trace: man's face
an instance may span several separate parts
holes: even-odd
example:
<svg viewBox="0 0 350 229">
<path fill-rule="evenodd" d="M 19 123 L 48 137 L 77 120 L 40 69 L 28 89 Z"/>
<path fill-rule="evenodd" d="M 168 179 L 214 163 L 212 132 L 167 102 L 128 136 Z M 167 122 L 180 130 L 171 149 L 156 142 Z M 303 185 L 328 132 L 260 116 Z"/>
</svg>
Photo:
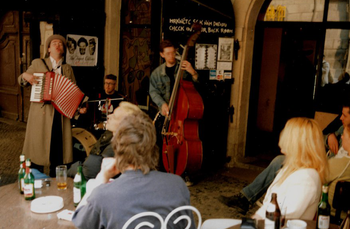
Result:
<svg viewBox="0 0 350 229">
<path fill-rule="evenodd" d="M 50 55 L 54 56 L 57 55 L 62 56 L 64 52 L 64 46 L 61 40 L 57 39 L 53 39 L 51 42 L 49 47 L 48 50 L 50 54 Z"/>
<path fill-rule="evenodd" d="M 74 54 L 74 52 L 76 48 L 74 44 L 72 43 L 74 42 L 68 42 L 67 46 L 68 44 L 68 50 L 70 54 Z"/>
<path fill-rule="evenodd" d="M 80 42 L 79 45 L 79 50 L 81 55 L 85 55 L 86 49 L 87 46 L 85 42 Z"/>
<path fill-rule="evenodd" d="M 348 107 L 343 107 L 342 112 L 342 116 L 341 114 L 340 120 L 341 120 L 344 127 L 348 126 L 350 123 L 350 108 Z"/>
<path fill-rule="evenodd" d="M 109 95 L 113 94 L 115 90 L 116 81 L 111 79 L 105 79 L 104 86 L 105 93 Z"/>
<path fill-rule="evenodd" d="M 176 59 L 175 58 L 176 52 L 174 47 L 167 47 L 165 48 L 164 48 L 163 52 L 160 53 L 161 57 L 164 58 L 167 64 L 168 67 L 168 65 L 172 66 L 176 63 Z"/>
<path fill-rule="evenodd" d="M 120 122 L 128 113 L 121 107 L 117 107 L 112 114 L 108 115 L 107 120 L 107 122 L 106 129 L 114 133 L 112 134 L 114 135 L 117 128 Z"/>
<path fill-rule="evenodd" d="M 90 55 L 93 55 L 95 51 L 95 44 L 91 43 L 89 45 L 89 51 Z"/>
</svg>

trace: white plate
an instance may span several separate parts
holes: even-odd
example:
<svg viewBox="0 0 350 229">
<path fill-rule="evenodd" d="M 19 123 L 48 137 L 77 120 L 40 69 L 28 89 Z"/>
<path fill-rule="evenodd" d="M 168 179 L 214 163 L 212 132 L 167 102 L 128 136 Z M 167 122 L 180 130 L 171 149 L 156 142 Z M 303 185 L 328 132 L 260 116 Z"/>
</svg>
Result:
<svg viewBox="0 0 350 229">
<path fill-rule="evenodd" d="M 57 211 L 63 208 L 64 204 L 63 202 L 63 198 L 58 196 L 44 196 L 46 197 L 41 197 L 33 200 L 31 203 L 31 211 L 37 213 L 48 213 Z"/>
</svg>

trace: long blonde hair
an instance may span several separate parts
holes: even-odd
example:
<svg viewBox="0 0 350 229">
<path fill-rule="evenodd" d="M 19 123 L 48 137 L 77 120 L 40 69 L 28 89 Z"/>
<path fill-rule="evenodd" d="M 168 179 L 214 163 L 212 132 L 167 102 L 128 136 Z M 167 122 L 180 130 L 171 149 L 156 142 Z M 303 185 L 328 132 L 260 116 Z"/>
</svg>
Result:
<svg viewBox="0 0 350 229">
<path fill-rule="evenodd" d="M 318 124 L 315 120 L 307 118 L 300 117 L 289 119 L 280 135 L 279 146 L 281 150 L 286 156 L 283 167 L 284 172 L 281 178 L 278 182 L 280 184 L 291 174 L 296 171 L 303 168 L 314 168 L 318 173 L 322 183 L 326 183 L 326 177 L 328 173 L 328 165 L 322 132 Z"/>
</svg>

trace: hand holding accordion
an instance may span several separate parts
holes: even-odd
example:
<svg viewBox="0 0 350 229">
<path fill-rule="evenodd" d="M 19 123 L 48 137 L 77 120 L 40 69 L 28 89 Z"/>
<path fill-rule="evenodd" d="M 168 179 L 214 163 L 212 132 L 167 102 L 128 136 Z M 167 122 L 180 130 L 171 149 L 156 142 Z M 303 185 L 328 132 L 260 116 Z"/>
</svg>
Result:
<svg viewBox="0 0 350 229">
<path fill-rule="evenodd" d="M 51 102 L 54 107 L 58 111 L 63 115 L 71 119 L 74 115 L 84 96 L 84 93 L 80 90 L 76 84 L 75 84 L 69 79 L 64 76 L 57 74 L 53 72 L 48 72 L 44 73 L 34 73 L 33 75 L 37 77 L 38 84 L 32 85 L 30 101 L 33 102 Z"/>
</svg>

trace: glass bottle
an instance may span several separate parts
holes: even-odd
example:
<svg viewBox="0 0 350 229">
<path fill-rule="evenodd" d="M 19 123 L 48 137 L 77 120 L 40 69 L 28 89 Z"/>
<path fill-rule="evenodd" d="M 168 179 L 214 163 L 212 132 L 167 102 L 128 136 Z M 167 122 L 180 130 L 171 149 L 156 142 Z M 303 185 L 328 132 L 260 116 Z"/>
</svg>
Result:
<svg viewBox="0 0 350 229">
<path fill-rule="evenodd" d="M 319 203 L 317 213 L 316 225 L 316 229 L 328 229 L 330 224 L 330 209 L 331 209 L 330 205 L 328 201 L 328 187 L 327 185 L 323 185 L 322 188 L 322 197 L 320 202 Z"/>
<path fill-rule="evenodd" d="M 86 192 L 86 180 L 83 174 L 82 170 L 82 166 L 78 166 L 77 171 L 77 172 L 74 178 L 73 197 L 74 206 L 76 207 L 78 205 L 85 194 Z"/>
<path fill-rule="evenodd" d="M 277 195 L 276 193 L 272 193 L 271 196 L 271 201 L 268 205 L 266 210 L 265 221 L 265 229 L 280 229 L 281 217 L 281 212 L 279 206 L 277 202 Z"/>
<path fill-rule="evenodd" d="M 23 194 L 24 181 L 25 171 L 25 155 L 21 154 L 20 157 L 20 168 L 18 172 L 18 187 L 21 194 Z"/>
<path fill-rule="evenodd" d="M 26 162 L 26 170 L 24 178 L 24 194 L 25 200 L 31 200 L 35 198 L 35 192 L 34 183 L 35 179 L 33 174 L 32 173 L 30 168 L 31 164 L 31 160 L 29 159 L 27 159 Z"/>
</svg>

